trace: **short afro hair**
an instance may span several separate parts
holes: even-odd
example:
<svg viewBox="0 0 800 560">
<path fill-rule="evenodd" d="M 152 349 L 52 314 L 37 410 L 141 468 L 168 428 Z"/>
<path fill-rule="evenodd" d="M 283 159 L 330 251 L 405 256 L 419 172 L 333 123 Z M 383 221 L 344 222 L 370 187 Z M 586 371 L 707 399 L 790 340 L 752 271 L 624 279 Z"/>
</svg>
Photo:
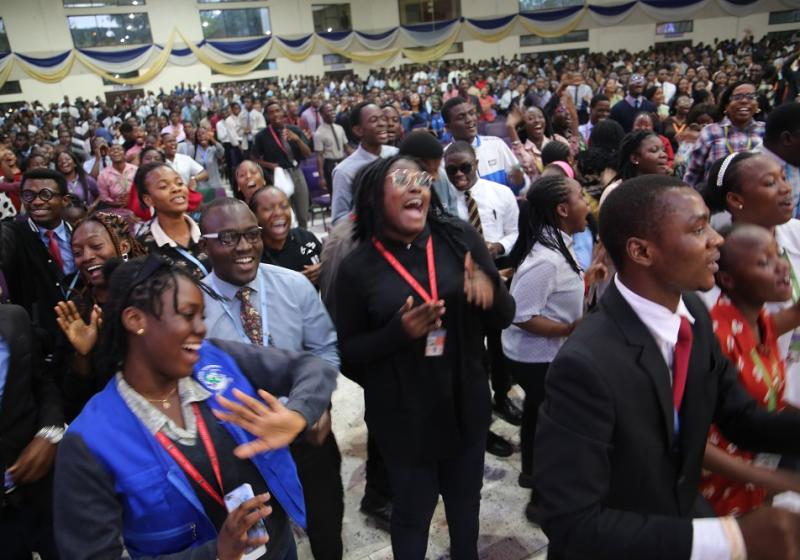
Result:
<svg viewBox="0 0 800 560">
<path fill-rule="evenodd" d="M 599 231 L 600 238 L 616 268 L 624 271 L 627 240 L 633 237 L 642 238 L 652 238 L 658 234 L 662 219 L 667 210 L 662 202 L 663 195 L 670 190 L 678 188 L 691 188 L 678 178 L 672 176 L 650 174 L 640 176 L 624 181 L 621 185 L 608 195 L 600 210 Z"/>
<path fill-rule="evenodd" d="M 441 159 L 443 155 L 443 147 L 433 134 L 426 130 L 415 130 L 405 136 L 399 147 L 399 154 L 410 156 L 422 160 L 432 160 Z"/>
<path fill-rule="evenodd" d="M 467 100 L 459 96 L 457 96 L 452 98 L 445 102 L 441 108 L 441 115 L 445 124 L 449 124 L 449 114 L 452 109 L 457 106 L 462 104 L 467 103 Z"/>
<path fill-rule="evenodd" d="M 21 180 L 20 191 L 24 190 L 25 185 L 28 180 L 52 180 L 57 184 L 58 190 L 58 194 L 62 196 L 69 194 L 67 181 L 64 175 L 59 172 L 44 168 L 38 168 L 24 173 Z"/>
<path fill-rule="evenodd" d="M 800 103 L 796 102 L 791 102 L 780 105 L 770 112 L 766 122 L 765 133 L 764 139 L 766 143 L 774 144 L 779 142 L 781 134 L 785 132 L 794 133 L 800 130 Z"/>
</svg>

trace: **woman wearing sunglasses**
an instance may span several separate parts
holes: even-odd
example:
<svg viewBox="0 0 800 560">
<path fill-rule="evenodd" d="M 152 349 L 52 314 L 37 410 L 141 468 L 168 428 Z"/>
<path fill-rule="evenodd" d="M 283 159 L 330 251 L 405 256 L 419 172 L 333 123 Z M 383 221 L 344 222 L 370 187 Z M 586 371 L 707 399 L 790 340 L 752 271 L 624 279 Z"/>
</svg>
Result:
<svg viewBox="0 0 800 560">
<path fill-rule="evenodd" d="M 733 153 L 741 151 L 751 151 L 762 143 L 765 131 L 764 123 L 753 119 L 758 111 L 758 98 L 754 84 L 743 81 L 734 83 L 725 90 L 720 98 L 719 109 L 725 116 L 722 121 L 705 127 L 700 134 L 691 155 L 684 178 L 685 183 L 697 187 L 703 183 L 712 164 L 717 161 Z"/>
<path fill-rule="evenodd" d="M 59 447 L 54 512 L 60 557 L 73 559 L 121 558 L 125 549 L 132 558 L 169 556 L 173 560 L 209 558 L 240 560 L 250 548 L 258 549 L 247 558 L 290 560 L 297 558 L 289 519 L 305 527 L 303 495 L 287 445 L 306 427 L 314 424 L 326 408 L 337 372 L 325 362 L 305 352 L 289 354 L 270 348 L 219 340 L 205 341 L 204 302 L 201 284 L 186 272 L 153 255 L 123 263 L 111 274 L 105 320 L 98 350 L 98 369 L 110 379 L 71 425 Z"/>
<path fill-rule="evenodd" d="M 358 245 L 341 263 L 335 286 L 336 309 L 348 311 L 336 315 L 343 372 L 364 386 L 367 424 L 385 460 L 393 496 L 391 523 L 392 546 L 396 559 L 425 559 L 431 517 L 441 493 L 445 504 L 453 558 L 477 559 L 480 501 L 486 440 L 491 414 L 491 400 L 483 362 L 485 333 L 489 329 L 502 329 L 511 322 L 515 306 L 499 276 L 482 238 L 466 223 L 445 214 L 431 189 L 432 179 L 416 160 L 402 155 L 375 161 L 360 171 L 356 179 L 355 235 Z"/>
<path fill-rule="evenodd" d="M 201 233 L 197 224 L 187 213 L 189 202 L 189 190 L 178 173 L 165 163 L 156 162 L 139 167 L 134 179 L 139 201 L 151 209 L 155 214 L 152 220 L 146 224 L 138 236 L 141 243 L 152 253 L 158 253 L 168 262 L 187 269 L 192 275 L 199 279 L 208 275 L 211 269 L 211 264 L 199 245 Z"/>
</svg>

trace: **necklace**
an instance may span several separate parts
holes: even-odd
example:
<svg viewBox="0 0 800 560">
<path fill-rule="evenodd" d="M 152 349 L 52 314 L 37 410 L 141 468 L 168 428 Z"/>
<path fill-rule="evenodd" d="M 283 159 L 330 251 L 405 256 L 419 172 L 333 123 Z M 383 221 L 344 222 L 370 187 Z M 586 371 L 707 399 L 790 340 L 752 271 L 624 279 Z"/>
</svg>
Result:
<svg viewBox="0 0 800 560">
<path fill-rule="evenodd" d="M 174 394 L 177 389 L 177 384 L 167 395 L 164 399 L 152 399 L 145 397 L 149 402 L 154 403 L 160 403 L 163 409 L 168 409 L 172 406 L 169 401 L 170 397 Z"/>
</svg>

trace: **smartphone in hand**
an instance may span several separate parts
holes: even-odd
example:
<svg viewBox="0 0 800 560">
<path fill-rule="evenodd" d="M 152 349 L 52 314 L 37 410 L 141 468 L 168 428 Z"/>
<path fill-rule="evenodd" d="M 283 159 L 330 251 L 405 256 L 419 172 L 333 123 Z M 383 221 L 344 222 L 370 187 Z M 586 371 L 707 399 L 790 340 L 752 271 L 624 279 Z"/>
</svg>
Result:
<svg viewBox="0 0 800 560">
<path fill-rule="evenodd" d="M 232 512 L 243 503 L 255 497 L 252 487 L 249 483 L 245 483 L 227 494 L 224 499 L 228 512 Z M 259 519 L 248 531 L 247 534 L 249 539 L 255 539 L 268 535 L 263 519 Z M 242 558 L 244 560 L 256 560 L 262 557 L 266 552 L 266 545 L 261 545 L 255 548 L 248 548 Z"/>
</svg>

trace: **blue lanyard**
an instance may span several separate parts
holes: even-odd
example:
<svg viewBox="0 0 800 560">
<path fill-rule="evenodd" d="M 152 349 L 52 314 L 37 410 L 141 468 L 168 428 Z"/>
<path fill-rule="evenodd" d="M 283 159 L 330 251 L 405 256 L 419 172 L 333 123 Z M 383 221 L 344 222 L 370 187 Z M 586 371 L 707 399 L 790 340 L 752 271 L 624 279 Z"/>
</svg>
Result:
<svg viewBox="0 0 800 560">
<path fill-rule="evenodd" d="M 208 276 L 209 272 L 199 259 L 198 259 L 188 251 L 180 247 L 175 247 L 176 251 L 199 268 L 203 274 L 203 276 Z"/>
<path fill-rule="evenodd" d="M 69 300 L 70 296 L 74 289 L 77 283 L 78 279 L 80 275 L 80 271 L 77 269 L 75 275 L 70 284 L 66 292 L 62 292 L 64 296 L 65 300 Z"/>
<path fill-rule="evenodd" d="M 269 330 L 268 321 L 267 297 L 265 289 L 264 280 L 259 271 L 258 275 L 259 281 L 258 293 L 260 301 L 262 325 L 262 337 L 266 336 L 268 346 L 275 346 L 272 336 Z M 233 325 L 239 335 L 246 344 L 251 344 L 252 342 L 245 332 L 240 318 L 236 318 L 227 304 L 221 301 L 220 303 Z M 222 292 L 216 282 L 215 276 L 212 280 L 216 293 Z"/>
</svg>

